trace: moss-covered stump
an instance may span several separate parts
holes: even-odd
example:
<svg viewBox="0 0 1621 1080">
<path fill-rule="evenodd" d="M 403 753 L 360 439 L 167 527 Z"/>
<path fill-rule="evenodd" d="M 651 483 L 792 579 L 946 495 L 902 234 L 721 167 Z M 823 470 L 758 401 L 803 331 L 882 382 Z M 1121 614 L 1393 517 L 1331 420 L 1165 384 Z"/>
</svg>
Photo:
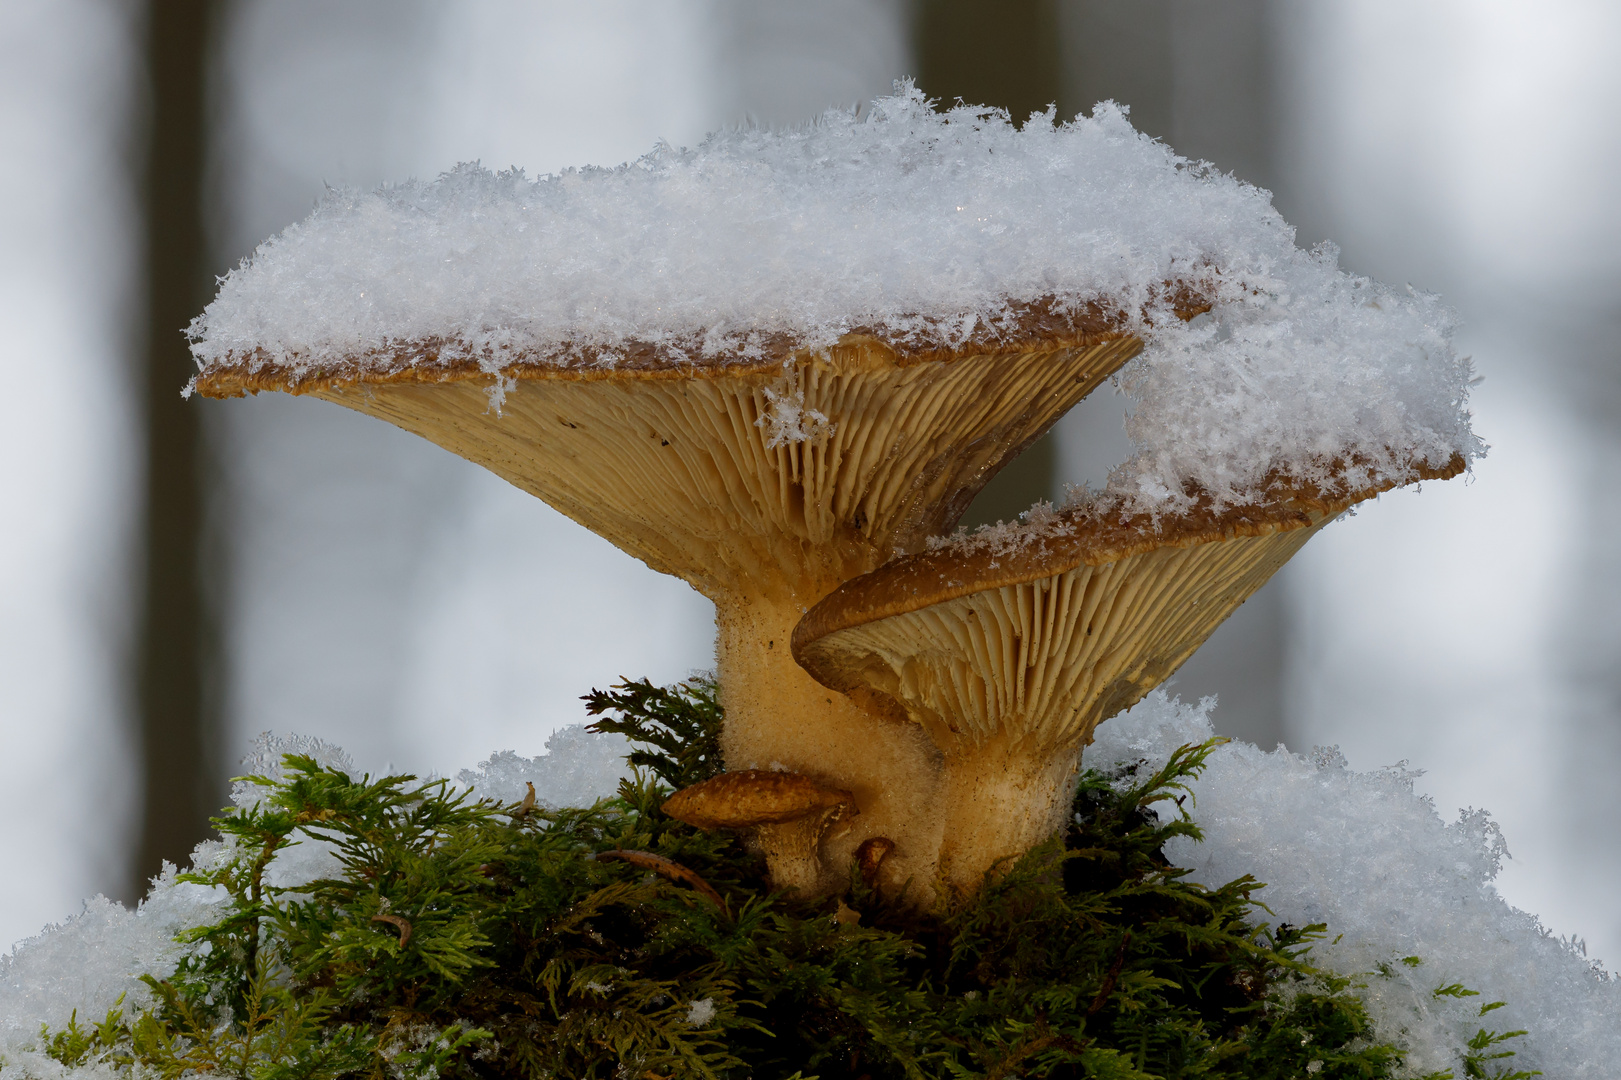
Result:
<svg viewBox="0 0 1621 1080">
<path fill-rule="evenodd" d="M 1213 745 L 1183 747 L 1156 773 L 1082 774 L 1070 825 L 944 913 L 922 914 L 893 902 L 870 848 L 851 867 L 846 889 L 814 903 L 767 889 L 764 860 L 732 832 L 701 832 L 662 813 L 667 795 L 717 773 L 720 712 L 708 682 L 664 689 L 636 682 L 587 699 L 600 727 L 638 740 L 636 777 L 596 807 L 558 811 L 482 800 L 447 784 L 399 776 L 359 779 L 295 756 L 281 779 L 255 778 L 263 797 L 218 819 L 226 850 L 190 880 L 224 887 L 232 898 L 220 920 L 189 932 L 199 946 L 170 979 L 149 979 L 153 1003 L 45 1035 L 51 1055 L 68 1066 L 95 1062 L 140 1076 L 229 1075 L 268 1080 L 299 1077 L 682 1078 L 1100 1077 L 1370 1078 L 1402 1075 L 1400 1052 L 1373 1031 L 1349 979 L 1312 967 L 1307 950 L 1323 927 L 1267 927 L 1253 917 L 1260 883 L 1246 877 L 1214 889 L 1191 882 L 1160 853 L 1169 838 L 1199 834 L 1181 806 Z M 325 878 L 278 882 L 274 859 L 291 844 L 322 845 L 331 854 Z M 1483 1031 L 1469 1076 L 1505 1076 L 1498 1036 Z"/>
</svg>

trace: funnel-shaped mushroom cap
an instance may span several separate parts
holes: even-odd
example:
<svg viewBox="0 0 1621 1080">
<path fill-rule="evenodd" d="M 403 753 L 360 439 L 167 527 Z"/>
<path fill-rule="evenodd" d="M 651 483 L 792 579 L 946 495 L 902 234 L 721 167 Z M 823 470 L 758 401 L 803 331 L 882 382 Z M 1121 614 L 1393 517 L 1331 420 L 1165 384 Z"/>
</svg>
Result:
<svg viewBox="0 0 1621 1080">
<path fill-rule="evenodd" d="M 1283 493 L 1267 504 L 1193 513 L 1156 521 L 1144 514 L 1122 520 L 1084 508 L 1060 513 L 1009 545 L 968 541 L 892 561 L 878 570 L 848 582 L 811 609 L 796 628 L 792 643 L 795 657 L 819 682 L 843 692 L 861 688 L 891 695 L 915 718 L 972 741 L 998 737 L 1023 742 L 1059 744 L 1086 739 L 1097 722 L 1131 705 L 1175 670 L 1226 617 L 1262 584 L 1326 521 L 1393 485 L 1337 496 L 1301 491 Z M 1450 478 L 1465 467 L 1461 457 L 1440 470 L 1417 469 L 1417 479 Z"/>
<path fill-rule="evenodd" d="M 718 776 L 676 792 L 663 806 L 665 814 L 703 830 L 732 829 L 749 831 L 766 856 L 773 886 L 814 893 L 824 875 L 817 849 L 830 828 L 859 814 L 852 793 L 795 773 L 754 770 L 743 770 Z"/>
<path fill-rule="evenodd" d="M 1064 785 L 1098 722 L 1128 707 L 1170 675 L 1228 615 L 1269 578 L 1324 523 L 1380 488 L 1336 496 L 1300 491 L 1282 493 L 1265 505 L 1193 513 L 1176 519 L 1120 518 L 1084 509 L 1061 513 L 1007 546 L 970 542 L 900 559 L 847 583 L 810 610 L 794 632 L 793 655 L 822 684 L 846 692 L 859 689 L 887 698 L 925 727 L 947 757 L 947 801 L 979 802 L 977 818 L 967 806 L 947 810 L 971 818 L 947 824 L 948 871 L 967 889 L 994 860 L 1017 854 L 1057 826 L 1062 814 Z M 1444 470 L 1420 470 L 1425 479 L 1453 475 L 1465 466 L 1460 458 Z M 991 849 L 965 852 L 962 846 L 981 842 Z"/>
<path fill-rule="evenodd" d="M 911 85 L 860 113 L 831 112 L 804 130 L 721 133 L 693 151 L 665 147 L 623 168 L 574 170 L 537 180 L 462 166 L 432 183 L 333 194 L 310 219 L 260 247 L 193 327 L 200 393 L 218 396 L 269 389 L 318 394 L 416 431 L 514 481 L 659 569 L 682 576 L 710 595 L 794 591 L 807 604 L 844 579 L 949 528 L 988 476 L 1137 349 L 1136 334 L 1157 339 L 1136 376 L 1165 475 L 1144 482 L 1211 481 L 1187 462 L 1194 442 L 1234 487 L 1335 437 L 1346 453 L 1472 451 L 1460 390 L 1470 373 L 1455 359 L 1433 304 L 1387 294 L 1300 250 L 1262 191 L 1188 162 L 1134 129 L 1111 104 L 1064 125 L 1052 114 L 1017 125 L 1000 111 L 965 106 L 941 112 Z M 1188 329 L 1176 317 L 1208 308 L 1212 324 Z"/>
<path fill-rule="evenodd" d="M 308 393 L 393 422 L 491 469 L 663 572 L 679 575 L 716 600 L 738 591 L 798 592 L 803 582 L 827 583 L 802 602 L 951 526 L 994 473 L 1141 348 L 1117 315 L 1059 319 L 1033 308 L 1012 332 L 952 349 L 911 350 L 868 334 L 850 334 L 825 352 L 794 352 L 685 365 L 648 354 L 606 369 L 529 362 L 507 368 L 498 406 L 491 406 L 492 377 L 472 363 L 440 365 L 432 354 L 401 364 L 358 363 L 316 375 L 251 362 L 208 368 L 196 382 L 199 392 L 216 397 L 268 389 Z"/>
</svg>

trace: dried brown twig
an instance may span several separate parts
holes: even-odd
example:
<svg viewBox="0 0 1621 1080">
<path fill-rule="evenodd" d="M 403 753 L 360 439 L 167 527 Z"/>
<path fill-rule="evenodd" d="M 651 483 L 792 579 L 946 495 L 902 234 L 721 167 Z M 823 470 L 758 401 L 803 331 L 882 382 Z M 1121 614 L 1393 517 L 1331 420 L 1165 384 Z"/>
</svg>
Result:
<svg viewBox="0 0 1621 1080">
<path fill-rule="evenodd" d="M 697 873 L 671 860 L 649 852 L 621 849 L 615 849 L 597 853 L 595 857 L 598 861 L 623 861 L 651 871 L 673 882 L 684 883 L 702 895 L 722 911 L 726 911 L 725 901 L 715 889 Z"/>
</svg>

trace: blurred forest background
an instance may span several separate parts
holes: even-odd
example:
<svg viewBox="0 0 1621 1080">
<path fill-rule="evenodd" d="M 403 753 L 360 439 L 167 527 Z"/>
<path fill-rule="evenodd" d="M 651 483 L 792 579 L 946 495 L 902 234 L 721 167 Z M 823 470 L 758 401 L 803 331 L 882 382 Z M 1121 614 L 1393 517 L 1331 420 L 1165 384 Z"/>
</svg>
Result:
<svg viewBox="0 0 1621 1080">
<path fill-rule="evenodd" d="M 1322 0 L 915 0 L 606 0 L 569 4 L 484 0 L 8 0 L 0 8 L 0 461 L 0 949 L 75 911 L 95 891 L 132 901 L 146 875 L 189 851 L 254 734 L 307 732 L 346 747 L 362 767 L 454 772 L 501 748 L 539 754 L 553 728 L 582 720 L 578 695 L 628 674 L 670 682 L 712 662 L 709 605 L 486 472 L 395 429 L 326 404 L 278 395 L 229 403 L 178 398 L 190 367 L 180 330 L 208 302 L 214 279 L 309 210 L 325 188 L 432 176 L 465 159 L 542 174 L 577 164 L 613 165 L 728 124 L 791 124 L 886 93 L 905 74 L 935 97 L 1003 106 L 1020 119 L 1054 101 L 1065 118 L 1109 97 L 1127 104 L 1140 129 L 1270 190 L 1304 245 L 1334 239 L 1348 269 L 1442 293 L 1464 318 L 1460 346 L 1478 365 L 1477 428 L 1493 448 L 1472 479 L 1389 496 L 1327 531 L 1216 634 L 1171 685 L 1184 698 L 1218 693 L 1217 726 L 1263 746 L 1337 744 L 1360 770 L 1409 760 L 1445 818 L 1470 805 L 1495 814 L 1514 854 L 1499 883 L 1508 899 L 1621 966 L 1621 562 L 1621 215 L 1613 191 L 1621 153 L 1621 7 L 1599 0 Z M 1124 459 L 1123 399 L 1103 389 L 981 496 L 973 520 L 1004 518 Z"/>
</svg>

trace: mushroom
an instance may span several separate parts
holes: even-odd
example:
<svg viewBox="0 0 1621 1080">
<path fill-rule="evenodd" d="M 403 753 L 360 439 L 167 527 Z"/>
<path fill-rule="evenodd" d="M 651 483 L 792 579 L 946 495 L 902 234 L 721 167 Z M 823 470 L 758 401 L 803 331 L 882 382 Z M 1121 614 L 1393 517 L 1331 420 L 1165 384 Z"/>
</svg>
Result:
<svg viewBox="0 0 1621 1080">
<path fill-rule="evenodd" d="M 766 858 L 772 887 L 796 890 L 808 897 L 818 896 L 828 884 L 819 853 L 822 841 L 834 826 L 844 825 L 859 813 L 852 793 L 792 772 L 745 770 L 720 775 L 678 791 L 665 802 L 662 809 L 669 816 L 703 830 L 726 829 L 746 830 Z"/>
<path fill-rule="evenodd" d="M 495 377 L 444 344 L 425 343 L 312 367 L 255 351 L 204 367 L 193 385 L 204 395 L 224 397 L 265 390 L 310 394 L 395 423 L 492 470 L 659 570 L 681 577 L 716 602 L 717 674 L 726 717 L 722 746 L 728 768 L 783 767 L 853 790 L 873 830 L 897 840 L 897 858 L 936 850 L 938 822 L 928 810 L 938 757 L 912 725 L 891 723 L 814 682 L 789 656 L 789 638 L 803 611 L 840 584 L 952 527 L 989 478 L 1141 348 L 1120 308 L 1096 303 L 1066 314 L 1038 303 L 954 349 L 921 349 L 856 331 L 826 350 L 801 349 L 781 340 L 761 354 L 677 362 L 649 346 L 599 366 L 526 356 Z M 1190 317 L 1205 306 L 1182 296 L 1180 314 Z M 499 409 L 491 407 L 492 386 L 503 392 Z"/>
<path fill-rule="evenodd" d="M 880 873 L 887 858 L 894 850 L 895 844 L 886 837 L 876 836 L 863 841 L 856 851 L 854 861 L 859 873 L 868 887 L 878 891 L 880 884 Z"/>
<path fill-rule="evenodd" d="M 941 871 L 952 892 L 970 894 L 999 862 L 1018 856 L 1063 826 L 1081 753 L 1099 722 L 1130 706 L 1174 672 L 1213 630 L 1329 520 L 1392 483 L 1345 494 L 1280 489 L 1266 505 L 1212 510 L 1209 504 L 1173 520 L 1098 514 L 1084 507 L 1064 512 L 1009 548 L 972 540 L 895 560 L 847 583 L 812 608 L 794 631 L 793 655 L 821 684 L 847 693 L 859 688 L 923 726 L 943 754 Z M 1458 456 L 1443 469 L 1414 469 L 1416 479 L 1446 478 L 1464 469 Z"/>
<path fill-rule="evenodd" d="M 785 769 L 852 793 L 863 810 L 856 827 L 828 847 L 829 865 L 845 867 L 859 842 L 880 834 L 896 843 L 883 874 L 932 883 L 944 826 L 937 809 L 943 755 L 898 697 L 855 678 L 819 684 L 789 654 L 795 625 L 830 592 L 951 530 L 976 493 L 1002 467 L 1153 337 L 1160 343 L 1138 380 L 1154 461 L 1243 458 L 1235 477 L 1328 446 L 1368 458 L 1359 473 L 1386 476 L 1396 465 L 1379 447 L 1483 449 L 1468 429 L 1466 375 L 1433 299 L 1399 296 L 1301 253 L 1262 191 L 1188 164 L 1109 107 L 1060 125 L 1055 114 L 1018 128 L 1001 111 L 961 106 L 943 112 L 909 84 L 861 114 L 832 113 L 794 132 L 719 134 L 694 150 L 665 147 L 621 169 L 570 171 L 538 181 L 461 166 L 432 183 L 341 195 L 255 252 L 190 329 L 200 370 L 188 389 L 219 398 L 270 389 L 317 396 L 414 431 L 531 492 L 657 570 L 681 577 L 715 602 L 724 763 L 730 770 Z M 1176 321 L 1209 309 L 1215 324 L 1182 332 Z M 1188 366 L 1185 349 L 1212 361 Z"/>
</svg>

